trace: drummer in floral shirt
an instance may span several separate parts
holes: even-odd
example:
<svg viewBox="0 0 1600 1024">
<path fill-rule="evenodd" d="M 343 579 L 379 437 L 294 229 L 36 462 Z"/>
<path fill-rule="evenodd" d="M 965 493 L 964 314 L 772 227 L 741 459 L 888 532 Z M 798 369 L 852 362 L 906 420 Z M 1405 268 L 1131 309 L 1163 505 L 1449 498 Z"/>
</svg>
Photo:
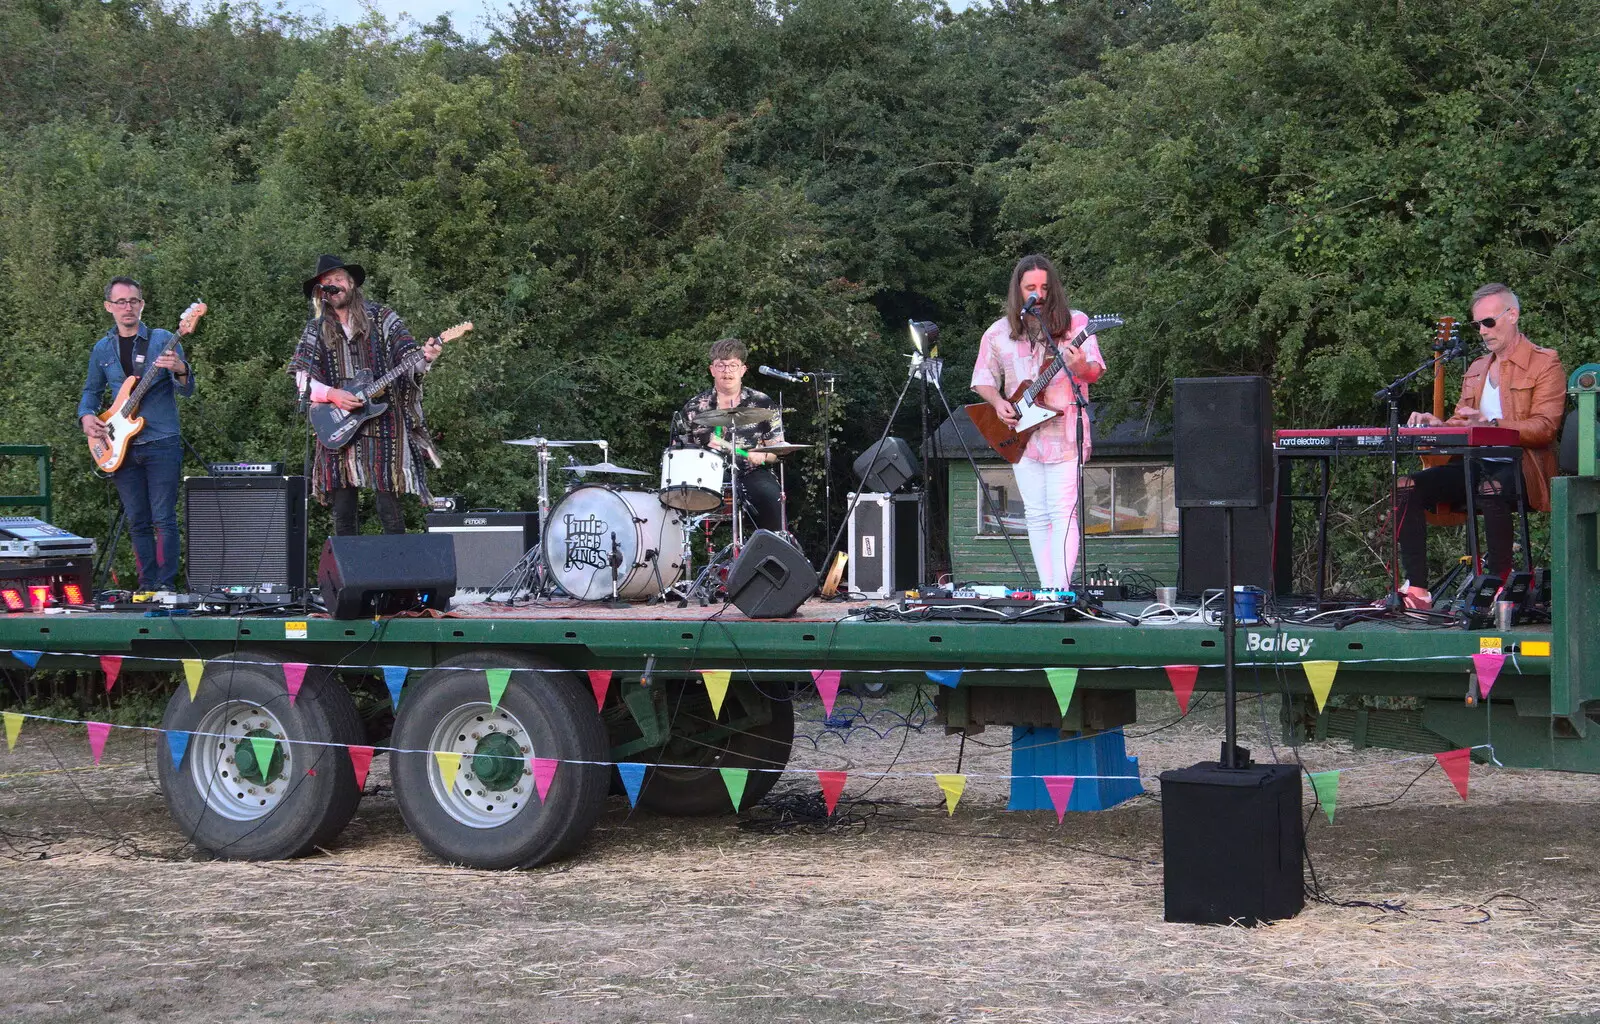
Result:
<svg viewBox="0 0 1600 1024">
<path fill-rule="evenodd" d="M 689 444 L 722 449 L 731 443 L 739 453 L 735 461 L 739 490 L 760 529 L 778 531 L 782 528 L 781 489 L 777 478 L 766 466 L 777 461 L 777 456 L 759 451 L 760 444 L 784 442 L 781 412 L 769 395 L 742 385 L 749 350 L 738 338 L 724 338 L 711 345 L 709 369 L 715 386 L 690 399 L 675 419 L 671 440 L 676 444 Z M 699 425 L 696 418 L 707 410 L 741 408 L 772 409 L 772 417 L 744 426 L 729 428 Z"/>
<path fill-rule="evenodd" d="M 1016 427 L 1017 412 L 1007 397 L 1026 381 L 1035 380 L 1054 358 L 1043 330 L 1063 353 L 1066 372 L 1058 373 L 1040 397 L 1041 405 L 1066 412 L 1044 422 L 1031 434 L 1023 456 L 1013 467 L 1040 586 L 1047 589 L 1070 589 L 1080 543 L 1079 500 L 1079 458 L 1087 462 L 1092 448 L 1087 411 L 1087 388 L 1106 371 L 1097 340 L 1092 334 L 1076 349 L 1065 344 L 1088 323 L 1087 315 L 1070 307 L 1054 265 L 1046 256 L 1036 254 L 1022 258 L 1014 269 L 1007 302 L 1007 315 L 993 324 L 983 336 L 971 381 L 972 390 L 989 403 L 1009 426 Z M 1075 381 L 1085 410 L 1078 416 L 1072 389 Z"/>
</svg>

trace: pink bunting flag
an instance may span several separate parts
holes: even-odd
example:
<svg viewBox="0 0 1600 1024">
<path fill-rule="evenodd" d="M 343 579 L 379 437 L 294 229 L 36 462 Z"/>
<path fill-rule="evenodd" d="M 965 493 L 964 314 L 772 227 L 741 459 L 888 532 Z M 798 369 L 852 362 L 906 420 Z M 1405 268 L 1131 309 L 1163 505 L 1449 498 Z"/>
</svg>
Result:
<svg viewBox="0 0 1600 1024">
<path fill-rule="evenodd" d="M 99 766 L 107 739 L 112 726 L 110 724 L 90 721 L 86 723 L 88 736 L 94 763 Z"/>
<path fill-rule="evenodd" d="M 285 663 L 282 667 L 290 705 L 293 706 L 300 690 L 307 670 L 309 666 L 305 663 Z"/>
<path fill-rule="evenodd" d="M 824 706 L 825 718 L 831 715 L 841 681 L 841 670 L 812 670 L 811 674 Z"/>
<path fill-rule="evenodd" d="M 1198 665 L 1166 665 L 1165 670 L 1182 714 L 1187 715 L 1198 671 Z"/>
<path fill-rule="evenodd" d="M 847 773 L 843 771 L 817 771 L 818 778 L 825 801 L 827 811 L 830 816 L 834 813 L 843 789 L 847 780 Z"/>
<path fill-rule="evenodd" d="M 1462 748 L 1455 750 L 1434 754 L 1436 759 L 1460 795 L 1463 800 L 1467 800 L 1468 774 L 1470 762 L 1470 748 Z"/>
<path fill-rule="evenodd" d="M 1058 825 L 1062 822 L 1069 803 L 1075 779 L 1069 776 L 1044 776 L 1043 781 L 1050 797 L 1058 819 Z"/>
<path fill-rule="evenodd" d="M 105 690 L 109 693 L 115 684 L 119 675 L 123 657 L 114 655 L 102 655 L 99 659 L 105 678 Z"/>
<path fill-rule="evenodd" d="M 374 747 L 359 745 L 348 745 L 348 751 L 353 767 L 358 791 L 363 789 L 368 775 L 375 751 Z"/>
<path fill-rule="evenodd" d="M 530 757 L 529 762 L 535 781 L 537 793 L 541 803 L 546 799 L 559 763 L 556 759 L 537 757 Z"/>
<path fill-rule="evenodd" d="M 1472 655 L 1478 679 L 1478 683 L 1481 697 L 1486 699 L 1503 665 L 1504 657 L 1502 653 L 1490 651 L 1481 651 Z"/>
<path fill-rule="evenodd" d="M 613 676 L 613 670 L 588 670 L 588 676 L 590 684 L 596 699 L 597 709 L 603 709 L 606 697 L 610 687 Z"/>
</svg>

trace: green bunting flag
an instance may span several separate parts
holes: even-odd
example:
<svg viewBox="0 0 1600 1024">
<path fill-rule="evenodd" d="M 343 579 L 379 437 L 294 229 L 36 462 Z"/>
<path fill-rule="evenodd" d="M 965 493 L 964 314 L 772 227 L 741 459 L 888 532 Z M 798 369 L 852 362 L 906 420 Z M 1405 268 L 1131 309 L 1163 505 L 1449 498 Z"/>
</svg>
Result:
<svg viewBox="0 0 1600 1024">
<path fill-rule="evenodd" d="M 1339 784 L 1340 770 L 1307 773 L 1319 803 L 1331 824 L 1334 820 Z"/>
<path fill-rule="evenodd" d="M 740 810 L 748 778 L 749 770 L 744 768 L 724 768 L 719 769 L 724 784 L 732 801 L 735 812 Z"/>
<path fill-rule="evenodd" d="M 1077 683 L 1079 670 L 1075 667 L 1046 668 L 1045 672 L 1050 686 L 1056 697 L 1060 711 L 1063 716 L 1067 714 Z"/>
<path fill-rule="evenodd" d="M 491 706 L 497 709 L 507 687 L 511 673 L 511 669 L 500 668 L 496 669 L 486 669 L 485 674 Z"/>
</svg>

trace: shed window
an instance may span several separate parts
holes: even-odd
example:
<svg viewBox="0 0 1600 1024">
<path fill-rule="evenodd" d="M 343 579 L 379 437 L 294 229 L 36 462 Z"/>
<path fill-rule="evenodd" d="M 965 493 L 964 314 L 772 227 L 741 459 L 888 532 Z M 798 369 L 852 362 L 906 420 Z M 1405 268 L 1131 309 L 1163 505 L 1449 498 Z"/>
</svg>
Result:
<svg viewBox="0 0 1600 1024">
<path fill-rule="evenodd" d="M 1178 516 L 1173 493 L 1173 466 L 1160 463 L 1121 463 L 1084 467 L 1084 486 L 1088 501 L 1087 524 L 1089 536 L 1177 536 Z M 993 508 L 999 509 L 1007 534 L 1026 535 L 1022 501 L 1010 466 L 980 467 L 980 480 Z M 975 515 L 979 537 L 1001 537 L 1000 525 L 981 497 L 976 495 Z"/>
</svg>

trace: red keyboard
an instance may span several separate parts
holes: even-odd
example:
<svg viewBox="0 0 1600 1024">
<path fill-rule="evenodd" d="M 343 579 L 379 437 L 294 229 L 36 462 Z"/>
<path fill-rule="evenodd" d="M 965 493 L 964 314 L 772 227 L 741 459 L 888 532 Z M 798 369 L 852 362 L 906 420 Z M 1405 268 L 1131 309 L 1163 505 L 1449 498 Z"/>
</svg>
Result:
<svg viewBox="0 0 1600 1024">
<path fill-rule="evenodd" d="M 1402 427 L 1399 431 L 1399 449 L 1401 453 L 1435 452 L 1488 447 L 1519 447 L 1519 435 L 1516 430 L 1502 427 L 1474 426 L 1445 426 L 1441 427 Z M 1282 451 L 1334 452 L 1384 454 L 1389 450 L 1389 435 L 1386 427 L 1343 427 L 1324 429 L 1281 430 L 1275 432 L 1275 448 Z"/>
</svg>

